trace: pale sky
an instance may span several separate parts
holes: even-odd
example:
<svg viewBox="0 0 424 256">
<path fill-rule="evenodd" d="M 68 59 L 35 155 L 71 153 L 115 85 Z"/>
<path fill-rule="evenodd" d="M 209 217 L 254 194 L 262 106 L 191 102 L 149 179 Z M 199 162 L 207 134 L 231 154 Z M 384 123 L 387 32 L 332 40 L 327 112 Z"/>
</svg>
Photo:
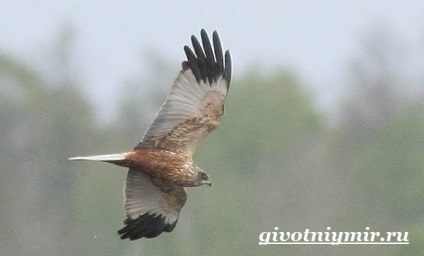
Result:
<svg viewBox="0 0 424 256">
<path fill-rule="evenodd" d="M 280 66 L 284 66 L 296 71 L 301 75 L 305 82 L 318 92 L 320 104 L 327 105 L 333 102 L 334 94 L 344 80 L 348 61 L 358 55 L 365 32 L 374 26 L 383 26 L 410 45 L 416 47 L 424 46 L 424 3 L 420 1 L 366 0 L 334 1 L 330 0 L 312 1 L 301 0 L 297 1 L 277 0 L 246 1 L 232 0 L 204 1 L 149 1 L 49 0 L 41 1 L 0 0 L 0 50 L 12 53 L 32 63 L 42 63 L 43 49 L 49 49 L 56 38 L 59 30 L 65 24 L 71 24 L 76 30 L 76 44 L 75 59 L 81 72 L 80 81 L 87 86 L 87 92 L 98 107 L 105 103 L 114 106 L 117 92 L 125 80 L 134 76 L 143 77 L 143 72 L 147 72 L 142 59 L 143 49 L 153 48 L 173 63 L 180 63 L 184 57 L 182 46 L 189 43 L 191 34 L 198 35 L 202 27 L 208 31 L 218 30 L 224 47 L 231 50 L 235 76 L 256 62 L 265 69 Z M 175 69 L 175 73 L 180 69 L 179 64 Z"/>
</svg>

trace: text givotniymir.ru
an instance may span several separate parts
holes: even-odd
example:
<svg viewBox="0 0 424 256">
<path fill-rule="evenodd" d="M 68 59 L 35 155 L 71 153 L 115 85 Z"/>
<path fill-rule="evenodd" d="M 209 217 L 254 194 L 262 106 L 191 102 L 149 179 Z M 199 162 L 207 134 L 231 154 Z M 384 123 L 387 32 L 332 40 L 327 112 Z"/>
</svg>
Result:
<svg viewBox="0 0 424 256">
<path fill-rule="evenodd" d="M 402 232 L 396 231 L 386 232 L 370 231 L 370 227 L 365 227 L 365 231 L 332 231 L 331 227 L 327 227 L 325 231 L 312 231 L 308 228 L 303 231 L 289 232 L 280 231 L 278 227 L 274 227 L 274 231 L 260 233 L 259 238 L 259 245 L 294 244 L 324 244 L 333 245 L 356 244 L 363 244 L 368 245 L 373 244 L 377 245 L 379 244 L 383 245 L 392 244 L 394 245 L 409 244 L 408 235 L 409 232 Z"/>
</svg>

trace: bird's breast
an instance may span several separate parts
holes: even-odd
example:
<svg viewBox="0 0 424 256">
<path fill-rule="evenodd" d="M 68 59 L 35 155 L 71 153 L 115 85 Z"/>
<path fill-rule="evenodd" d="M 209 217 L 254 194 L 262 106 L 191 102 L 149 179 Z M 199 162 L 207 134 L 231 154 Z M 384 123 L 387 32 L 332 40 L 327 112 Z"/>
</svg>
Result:
<svg viewBox="0 0 424 256">
<path fill-rule="evenodd" d="M 131 169 L 140 171 L 151 177 L 153 179 L 160 179 L 171 184 L 181 186 L 193 186 L 195 173 L 192 161 L 190 158 L 177 153 L 159 149 L 140 149 L 134 151 L 128 155 L 127 160 Z"/>
</svg>

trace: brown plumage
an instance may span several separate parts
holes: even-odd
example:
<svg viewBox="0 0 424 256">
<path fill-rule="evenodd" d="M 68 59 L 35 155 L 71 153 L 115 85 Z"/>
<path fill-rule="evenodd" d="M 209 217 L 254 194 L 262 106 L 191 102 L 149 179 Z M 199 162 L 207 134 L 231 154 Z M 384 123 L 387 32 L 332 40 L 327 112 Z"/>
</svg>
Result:
<svg viewBox="0 0 424 256">
<path fill-rule="evenodd" d="M 217 32 L 213 31 L 213 48 L 205 30 L 201 30 L 202 46 L 195 36 L 191 37 L 194 52 L 187 46 L 183 47 L 188 60 L 182 63 L 182 69 L 175 80 L 170 92 L 155 119 L 146 132 L 141 142 L 136 145 L 133 151 L 124 153 L 70 158 L 70 160 L 90 160 L 106 162 L 129 168 L 125 185 L 125 212 L 127 217 L 124 222 L 125 227 L 118 231 L 122 239 L 154 238 L 164 232 L 170 232 L 174 229 L 179 217 L 180 212 L 186 201 L 187 197 L 184 187 L 193 187 L 212 184 L 207 174 L 193 163 L 192 157 L 198 143 L 219 125 L 224 112 L 224 104 L 231 78 L 231 61 L 228 49 L 223 56 L 221 44 Z"/>
</svg>

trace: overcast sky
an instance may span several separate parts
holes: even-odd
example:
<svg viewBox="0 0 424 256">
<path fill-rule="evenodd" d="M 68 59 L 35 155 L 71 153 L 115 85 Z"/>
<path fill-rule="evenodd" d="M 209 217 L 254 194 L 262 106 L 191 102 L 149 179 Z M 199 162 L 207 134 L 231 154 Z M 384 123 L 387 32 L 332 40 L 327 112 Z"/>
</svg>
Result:
<svg viewBox="0 0 424 256">
<path fill-rule="evenodd" d="M 318 1 L 295 1 L 275 0 L 247 1 L 229 0 L 207 1 L 150 1 L 50 0 L 40 1 L 0 0 L 0 50 L 10 52 L 33 63 L 40 63 L 40 48 L 50 46 L 57 37 L 57 33 L 64 24 L 71 24 L 76 30 L 76 59 L 81 70 L 81 80 L 88 86 L 87 91 L 98 105 L 102 102 L 113 102 L 116 97 L 115 93 L 125 80 L 137 74 L 143 77 L 142 50 L 148 48 L 154 48 L 172 63 L 179 63 L 184 57 L 182 46 L 190 43 L 189 38 L 193 33 L 197 35 L 202 27 L 209 31 L 218 30 L 225 48 L 231 50 L 235 75 L 254 62 L 258 62 L 264 67 L 287 66 L 299 72 L 307 83 L 315 87 L 324 104 L 331 102 L 337 84 L 342 82 L 348 60 L 356 56 L 361 45 L 361 38 L 367 30 L 374 26 L 386 27 L 409 44 L 416 46 L 423 43 L 424 27 L 424 5 L 422 1 L 361 0 L 341 1 L 322 0 Z M 176 65 L 175 72 L 180 68 Z"/>
</svg>

